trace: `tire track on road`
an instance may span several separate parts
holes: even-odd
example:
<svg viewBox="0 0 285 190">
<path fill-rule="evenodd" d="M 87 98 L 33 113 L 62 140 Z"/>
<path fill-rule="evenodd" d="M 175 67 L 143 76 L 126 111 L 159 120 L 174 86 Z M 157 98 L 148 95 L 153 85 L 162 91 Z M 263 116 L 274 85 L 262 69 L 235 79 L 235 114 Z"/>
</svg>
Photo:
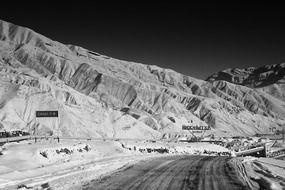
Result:
<svg viewBox="0 0 285 190">
<path fill-rule="evenodd" d="M 225 189 L 238 190 L 240 189 L 245 190 L 250 189 L 246 182 L 243 179 L 238 169 L 237 162 L 231 162 L 229 157 L 198 156 L 167 156 L 147 161 L 141 162 L 123 170 L 101 179 L 99 179 L 84 185 L 84 188 L 89 190 L 94 189 L 107 189 L 112 190 L 119 189 L 128 190 L 166 190 L 189 190 L 187 189 L 196 190 L 221 190 Z"/>
</svg>

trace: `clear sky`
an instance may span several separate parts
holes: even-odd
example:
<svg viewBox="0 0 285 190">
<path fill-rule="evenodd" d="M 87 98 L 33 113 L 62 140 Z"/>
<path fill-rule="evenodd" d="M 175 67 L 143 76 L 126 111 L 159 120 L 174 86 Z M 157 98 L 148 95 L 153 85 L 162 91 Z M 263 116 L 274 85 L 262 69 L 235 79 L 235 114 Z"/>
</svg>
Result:
<svg viewBox="0 0 285 190">
<path fill-rule="evenodd" d="M 91 1 L 35 1 L 21 2 L 13 1 L 1 2 L 0 19 L 30 28 L 54 40 L 67 44 L 74 44 L 115 58 L 171 68 L 181 73 L 205 80 L 211 74 L 222 69 L 227 68 L 257 66 L 285 62 L 285 12 L 282 4 L 238 3 L 206 3 L 180 4 L 175 1 L 171 3 L 159 3 L 153 4 L 141 1 L 130 3 L 115 2 L 110 1 L 103 3 Z"/>
</svg>

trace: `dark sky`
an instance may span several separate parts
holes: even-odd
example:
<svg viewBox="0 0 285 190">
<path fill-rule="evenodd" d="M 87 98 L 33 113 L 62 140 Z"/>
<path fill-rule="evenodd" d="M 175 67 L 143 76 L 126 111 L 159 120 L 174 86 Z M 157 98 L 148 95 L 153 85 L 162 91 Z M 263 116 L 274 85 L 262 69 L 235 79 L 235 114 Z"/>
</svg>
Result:
<svg viewBox="0 0 285 190">
<path fill-rule="evenodd" d="M 281 4 L 206 3 L 184 4 L 174 3 L 166 3 L 148 4 L 141 1 L 134 3 L 115 3 L 111 1 L 102 3 L 91 1 L 63 1 L 30 1 L 23 3 L 13 1 L 8 4 L 1 2 L 0 19 L 30 28 L 54 40 L 67 44 L 74 44 L 116 58 L 169 68 L 184 74 L 203 79 L 215 72 L 225 68 L 256 66 L 285 62 L 285 12 Z"/>
</svg>

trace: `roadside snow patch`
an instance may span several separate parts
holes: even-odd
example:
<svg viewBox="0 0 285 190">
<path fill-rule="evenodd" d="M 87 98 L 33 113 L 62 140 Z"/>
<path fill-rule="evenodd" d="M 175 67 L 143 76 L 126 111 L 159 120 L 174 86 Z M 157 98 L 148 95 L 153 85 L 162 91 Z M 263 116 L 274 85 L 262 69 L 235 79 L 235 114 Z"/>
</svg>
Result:
<svg viewBox="0 0 285 190">
<path fill-rule="evenodd" d="M 91 146 L 87 144 L 76 144 L 72 146 L 65 146 L 53 148 L 49 148 L 41 149 L 38 151 L 39 155 L 43 158 L 48 159 L 48 161 L 52 162 L 57 161 L 64 159 L 69 159 L 74 155 L 78 155 L 90 152 L 91 150 Z"/>
</svg>

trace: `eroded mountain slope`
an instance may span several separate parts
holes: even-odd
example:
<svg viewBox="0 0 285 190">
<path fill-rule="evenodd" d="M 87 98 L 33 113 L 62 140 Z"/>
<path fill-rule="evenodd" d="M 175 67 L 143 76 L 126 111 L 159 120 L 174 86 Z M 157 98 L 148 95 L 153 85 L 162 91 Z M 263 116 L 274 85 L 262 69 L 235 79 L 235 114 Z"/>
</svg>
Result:
<svg viewBox="0 0 285 190">
<path fill-rule="evenodd" d="M 272 125 L 277 127 L 284 123 L 282 119 L 285 112 L 283 104 L 283 92 L 273 94 L 263 89 L 254 89 L 246 86 L 236 85 L 216 79 L 208 82 L 183 75 L 172 70 L 160 68 L 156 66 L 118 60 L 74 45 L 65 45 L 47 38 L 29 29 L 0 20 L 0 75 L 1 81 L 0 90 L 3 95 L 1 101 L 0 122 L 2 130 L 11 128 L 28 130 L 33 133 L 50 133 L 68 136 L 92 136 L 142 138 L 158 138 L 162 137 L 171 138 L 186 135 L 188 131 L 182 131 L 182 125 L 208 125 L 213 129 L 205 133 L 224 136 L 235 135 L 249 135 L 266 132 Z M 59 121 L 53 120 L 42 120 L 35 118 L 35 110 L 49 110 L 56 109 L 60 112 Z"/>
</svg>

